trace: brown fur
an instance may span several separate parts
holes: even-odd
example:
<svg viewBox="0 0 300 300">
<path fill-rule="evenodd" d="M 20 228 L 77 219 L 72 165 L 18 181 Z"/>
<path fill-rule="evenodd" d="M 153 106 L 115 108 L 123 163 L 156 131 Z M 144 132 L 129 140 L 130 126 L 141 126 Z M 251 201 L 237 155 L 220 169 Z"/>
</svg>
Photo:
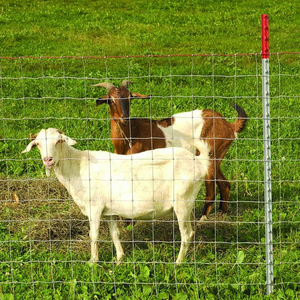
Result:
<svg viewBox="0 0 300 300">
<path fill-rule="evenodd" d="M 37 134 L 31 134 L 30 132 L 30 141 L 36 140 L 35 139 L 37 136 Z"/>
<path fill-rule="evenodd" d="M 163 132 L 157 127 L 157 122 L 149 119 L 130 119 L 129 124 L 125 126 L 119 123 L 119 126 L 115 120 L 111 119 L 111 133 L 112 141 L 114 145 L 115 149 L 115 153 L 128 155 L 129 154 L 138 153 L 149 150 L 159 148 L 166 148 L 166 143 L 165 138 Z"/>
<path fill-rule="evenodd" d="M 228 202 L 229 198 L 230 184 L 222 172 L 220 166 L 223 159 L 235 137 L 235 132 L 238 133 L 244 129 L 246 122 L 246 115 L 242 109 L 235 104 L 239 113 L 239 117 L 237 121 L 233 123 L 227 122 L 223 116 L 217 112 L 206 109 L 202 110 L 202 116 L 205 120 L 200 137 L 206 140 L 212 150 L 212 158 L 214 163 L 210 166 L 207 178 L 205 183 L 206 187 L 206 197 L 205 206 L 202 213 L 207 217 L 211 210 L 216 194 L 215 189 L 215 185 L 217 182 L 221 197 L 220 208 L 225 214 L 228 210 Z"/>
<path fill-rule="evenodd" d="M 170 126 L 174 124 L 175 120 L 175 118 L 173 117 L 169 117 L 171 118 L 167 118 L 159 120 L 157 122 L 159 125 L 165 128 Z"/>
<path fill-rule="evenodd" d="M 108 94 L 96 100 L 97 106 L 104 103 L 109 104 L 111 117 L 111 137 L 115 150 L 114 152 L 118 154 L 128 154 L 137 153 L 156 148 L 165 148 L 166 144 L 163 132 L 158 127 L 156 122 L 149 119 L 129 119 L 130 105 L 132 99 L 148 99 L 152 96 L 143 95 L 138 93 L 128 91 L 127 87 L 130 82 L 128 81 L 123 81 L 121 86 L 118 88 L 110 84 Z M 99 86 L 105 87 L 105 83 L 104 83 Z"/>
</svg>

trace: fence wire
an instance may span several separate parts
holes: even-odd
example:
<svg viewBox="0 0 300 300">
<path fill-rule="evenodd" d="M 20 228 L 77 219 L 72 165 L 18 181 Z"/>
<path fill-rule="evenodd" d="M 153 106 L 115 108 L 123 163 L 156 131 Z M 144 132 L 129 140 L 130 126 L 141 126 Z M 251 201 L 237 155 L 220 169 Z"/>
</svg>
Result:
<svg viewBox="0 0 300 300">
<path fill-rule="evenodd" d="M 266 294 L 266 283 L 263 142 L 262 81 L 261 58 L 259 54 L 240 55 L 108 57 L 102 58 L 41 57 L 37 58 L 0 59 L 1 120 L 0 143 L 0 186 L 1 192 L 0 229 L 0 295 L 12 295 L 18 299 L 22 293 L 27 298 L 69 298 L 84 299 L 91 295 L 96 299 L 156 298 L 165 299 L 175 295 L 194 299 L 206 297 L 225 298 L 233 295 L 256 296 Z M 129 91 L 150 95 L 150 99 L 131 99 L 130 118 L 164 119 L 178 113 L 199 109 L 211 109 L 222 114 L 229 123 L 236 121 L 237 114 L 230 104 L 236 101 L 248 115 L 245 129 L 232 144 L 222 162 L 222 171 L 231 184 L 228 213 L 223 215 L 219 210 L 220 197 L 218 195 L 207 221 L 199 222 L 205 202 L 205 184 L 203 184 L 195 202 L 192 225 L 194 233 L 187 257 L 181 265 L 175 265 L 180 245 L 180 233 L 175 215 L 169 218 L 130 223 L 123 219 L 119 220 L 120 237 L 126 256 L 120 265 L 116 265 L 116 253 L 106 222 L 101 222 L 99 232 L 99 262 L 92 267 L 87 263 L 90 258 L 89 222 L 54 175 L 47 177 L 39 153 L 35 150 L 26 155 L 21 154 L 29 142 L 29 136 L 49 127 L 58 128 L 77 142 L 76 149 L 114 152 L 110 132 L 111 117 L 108 105 L 96 106 L 95 100 L 105 95 L 107 90 L 90 86 L 99 82 L 109 82 L 119 86 L 123 80 L 134 81 Z M 287 295 L 296 294 L 299 289 L 299 221 L 298 206 L 300 182 L 299 177 L 299 96 L 299 54 L 285 53 L 270 55 L 270 99 L 271 123 L 274 272 L 274 293 L 282 288 Z"/>
</svg>

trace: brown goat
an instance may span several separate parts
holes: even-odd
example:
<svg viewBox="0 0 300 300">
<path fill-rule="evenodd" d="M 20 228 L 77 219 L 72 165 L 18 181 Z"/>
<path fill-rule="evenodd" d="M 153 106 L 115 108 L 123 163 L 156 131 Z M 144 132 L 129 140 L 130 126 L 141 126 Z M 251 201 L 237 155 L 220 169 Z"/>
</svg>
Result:
<svg viewBox="0 0 300 300">
<path fill-rule="evenodd" d="M 157 120 L 142 118 L 129 118 L 130 112 L 130 100 L 134 98 L 142 98 L 147 99 L 151 96 L 147 96 L 135 93 L 130 93 L 127 88 L 130 82 L 123 81 L 121 87 L 117 88 L 113 85 L 109 83 L 101 83 L 93 86 L 101 86 L 107 88 L 109 93 L 96 101 L 97 105 L 104 103 L 109 104 L 111 116 L 111 136 L 115 149 L 115 153 L 127 155 L 157 148 L 172 147 L 184 147 L 194 152 L 199 155 L 198 150 L 194 147 L 193 138 L 199 138 L 207 141 L 209 147 L 213 150 L 211 157 L 214 162 L 210 167 L 208 175 L 206 179 L 206 198 L 202 216 L 200 220 L 205 220 L 209 214 L 216 196 L 215 189 L 216 182 L 220 192 L 220 208 L 225 214 L 228 210 L 228 204 L 230 188 L 230 184 L 222 172 L 220 166 L 222 161 L 232 142 L 236 138 L 236 134 L 241 132 L 245 127 L 247 119 L 247 115 L 243 108 L 234 103 L 232 105 L 238 113 L 238 119 L 233 123 L 227 122 L 223 116 L 219 113 L 209 109 L 197 110 L 176 114 L 171 117 L 165 119 Z"/>
<path fill-rule="evenodd" d="M 119 88 L 116 88 L 113 84 L 105 82 L 92 85 L 103 87 L 109 91 L 108 94 L 96 100 L 97 106 L 103 104 L 108 104 L 110 108 L 111 120 L 111 137 L 115 150 L 114 152 L 118 154 L 126 154 L 137 153 L 152 149 L 150 143 L 152 139 L 143 140 L 144 137 L 151 137 L 150 125 L 151 121 L 148 119 L 136 119 L 140 121 L 137 121 L 129 118 L 130 106 L 131 99 L 149 99 L 151 96 L 139 94 L 134 92 L 129 92 L 128 87 L 132 82 L 124 80 Z M 161 143 L 157 145 L 153 149 L 166 147 L 163 133 L 160 132 Z M 144 147 L 144 143 L 148 143 L 150 144 Z M 145 130 L 145 132 L 140 132 Z"/>
</svg>

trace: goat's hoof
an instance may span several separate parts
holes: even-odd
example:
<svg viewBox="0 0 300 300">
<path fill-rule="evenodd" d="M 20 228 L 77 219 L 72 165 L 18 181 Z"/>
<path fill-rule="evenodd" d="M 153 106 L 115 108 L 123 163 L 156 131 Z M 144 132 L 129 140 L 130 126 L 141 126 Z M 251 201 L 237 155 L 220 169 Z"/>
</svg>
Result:
<svg viewBox="0 0 300 300">
<path fill-rule="evenodd" d="M 123 261 L 123 259 L 125 255 L 123 253 L 123 255 L 119 257 L 121 258 L 117 258 L 116 263 L 116 265 L 120 265 Z"/>
<path fill-rule="evenodd" d="M 116 265 L 118 266 L 122 264 L 123 260 L 123 256 L 122 258 L 116 261 Z"/>
<path fill-rule="evenodd" d="M 118 266 L 122 264 L 122 260 L 117 260 L 116 263 L 117 267 Z"/>
<path fill-rule="evenodd" d="M 199 223 L 204 222 L 208 219 L 207 218 L 206 215 L 202 215 L 199 221 Z"/>
</svg>

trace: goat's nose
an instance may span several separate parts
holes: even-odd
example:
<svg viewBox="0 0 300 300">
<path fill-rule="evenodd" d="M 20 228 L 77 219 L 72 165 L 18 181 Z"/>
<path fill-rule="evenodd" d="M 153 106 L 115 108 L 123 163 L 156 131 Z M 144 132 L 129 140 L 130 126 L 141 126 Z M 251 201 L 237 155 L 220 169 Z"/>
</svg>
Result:
<svg viewBox="0 0 300 300">
<path fill-rule="evenodd" d="M 44 157 L 43 160 L 45 162 L 51 162 L 53 159 L 53 157 L 49 156 L 51 157 Z"/>
</svg>

